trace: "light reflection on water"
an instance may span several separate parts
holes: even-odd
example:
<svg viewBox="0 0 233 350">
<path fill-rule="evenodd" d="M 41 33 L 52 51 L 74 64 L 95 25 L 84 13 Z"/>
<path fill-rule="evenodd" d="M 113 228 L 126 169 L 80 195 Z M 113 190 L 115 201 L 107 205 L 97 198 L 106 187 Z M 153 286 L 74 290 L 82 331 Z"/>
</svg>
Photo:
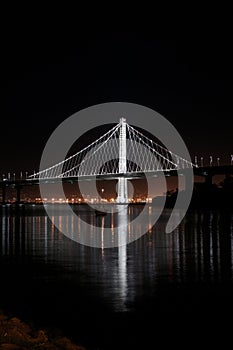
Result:
<svg viewBox="0 0 233 350">
<path fill-rule="evenodd" d="M 32 263 L 39 263 L 51 266 L 56 266 L 56 274 L 54 278 L 75 281 L 79 275 L 79 286 L 101 299 L 115 311 L 125 311 L 133 308 L 134 302 L 142 297 L 155 297 L 158 288 L 165 283 L 169 285 L 184 284 L 190 281 L 195 282 L 208 281 L 212 283 L 228 282 L 232 280 L 233 260 L 233 240 L 232 213 L 223 213 L 217 211 L 195 212 L 190 212 L 176 230 L 170 234 L 165 234 L 165 226 L 171 211 L 166 209 L 158 222 L 153 228 L 150 223 L 155 208 L 149 207 L 148 211 L 149 233 L 127 246 L 124 244 L 128 235 L 133 235 L 136 230 L 141 230 L 140 225 L 130 225 L 126 233 L 122 228 L 118 238 L 120 247 L 110 249 L 102 249 L 92 248 L 80 245 L 65 237 L 58 231 L 39 207 L 30 207 L 29 210 L 9 213 L 9 211 L 5 211 L 0 218 L 1 236 L 0 244 L 1 258 L 3 265 L 7 257 L 8 265 L 10 258 L 20 264 L 24 263 L 26 257 L 32 257 Z M 140 208 L 131 206 L 117 214 L 97 217 L 93 211 L 87 211 L 85 207 L 81 207 L 80 214 L 82 218 L 86 218 L 89 222 L 98 223 L 102 228 L 102 240 L 104 244 L 104 227 L 107 223 L 112 230 L 112 239 L 114 240 L 115 224 L 121 224 L 130 220 L 140 212 Z M 76 228 L 71 217 L 64 216 L 56 209 L 53 216 L 58 216 L 60 225 L 66 225 L 69 231 L 74 235 L 85 235 L 85 227 L 80 219 Z M 46 270 L 43 271 L 37 278 L 45 279 Z M 94 227 L 91 235 L 95 236 Z M 58 271 L 62 271 L 60 276 Z"/>
</svg>

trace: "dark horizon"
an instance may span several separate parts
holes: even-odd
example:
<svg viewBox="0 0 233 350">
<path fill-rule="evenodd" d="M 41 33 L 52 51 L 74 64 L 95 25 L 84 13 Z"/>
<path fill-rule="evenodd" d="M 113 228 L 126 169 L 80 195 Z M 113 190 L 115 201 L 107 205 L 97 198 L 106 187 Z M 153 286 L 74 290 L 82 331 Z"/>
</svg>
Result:
<svg viewBox="0 0 233 350">
<path fill-rule="evenodd" d="M 196 156 L 207 158 L 211 155 L 216 158 L 220 157 L 225 164 L 233 151 L 232 134 L 232 68 L 231 35 L 222 25 L 218 30 L 218 35 L 214 32 L 210 33 L 206 30 L 194 33 L 188 32 L 179 37 L 174 35 L 167 38 L 152 32 L 128 31 L 113 31 L 109 32 L 97 31 L 88 33 L 79 31 L 75 41 L 68 35 L 59 36 L 59 32 L 51 37 L 51 33 L 32 29 L 31 33 L 25 33 L 20 27 L 9 39 L 10 44 L 7 53 L 7 81 L 8 111 L 7 118 L 2 118 L 2 127 L 5 132 L 1 135 L 0 146 L 2 150 L 0 164 L 2 173 L 8 172 L 31 171 L 38 169 L 40 159 L 45 143 L 55 128 L 64 120 L 75 112 L 95 104 L 113 101 L 133 102 L 152 108 L 168 119 L 177 129 L 183 138 L 192 157 Z"/>
</svg>

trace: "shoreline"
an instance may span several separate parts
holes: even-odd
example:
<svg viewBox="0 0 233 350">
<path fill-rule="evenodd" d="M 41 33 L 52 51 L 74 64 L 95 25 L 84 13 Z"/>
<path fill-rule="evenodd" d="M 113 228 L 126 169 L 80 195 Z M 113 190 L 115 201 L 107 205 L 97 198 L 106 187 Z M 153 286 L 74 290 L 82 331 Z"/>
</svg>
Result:
<svg viewBox="0 0 233 350">
<path fill-rule="evenodd" d="M 19 350 L 31 350 L 35 349 L 40 350 L 87 350 L 86 348 L 80 345 L 74 344 L 71 340 L 64 336 L 53 336 L 48 330 L 44 329 L 37 329 L 27 322 L 23 321 L 17 317 L 13 317 L 8 315 L 0 309 L 0 349 Z"/>
</svg>

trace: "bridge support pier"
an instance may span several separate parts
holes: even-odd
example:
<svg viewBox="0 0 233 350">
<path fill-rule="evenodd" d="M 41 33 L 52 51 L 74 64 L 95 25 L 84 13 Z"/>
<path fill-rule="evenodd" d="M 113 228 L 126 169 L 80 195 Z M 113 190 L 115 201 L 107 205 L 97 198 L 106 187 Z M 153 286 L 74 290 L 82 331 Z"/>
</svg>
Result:
<svg viewBox="0 0 233 350">
<path fill-rule="evenodd" d="M 2 186 L 2 204 L 5 205 L 6 201 L 6 187 L 4 186 Z"/>
<path fill-rule="evenodd" d="M 119 148 L 119 174 L 123 174 L 127 172 L 127 168 L 126 147 L 126 119 L 121 117 L 120 121 L 121 125 L 120 127 Z M 127 179 L 121 176 L 118 180 L 118 194 L 116 202 L 119 204 L 124 204 L 128 203 L 128 194 Z"/>
<path fill-rule="evenodd" d="M 206 185 L 212 185 L 212 174 L 209 174 L 205 176 L 205 181 Z"/>
<path fill-rule="evenodd" d="M 16 202 L 18 205 L 21 201 L 21 188 L 22 187 L 18 186 L 16 188 Z"/>
<path fill-rule="evenodd" d="M 127 179 L 125 178 L 119 178 L 118 181 L 118 192 L 117 203 L 120 204 L 127 204 L 128 202 L 128 188 Z"/>
</svg>

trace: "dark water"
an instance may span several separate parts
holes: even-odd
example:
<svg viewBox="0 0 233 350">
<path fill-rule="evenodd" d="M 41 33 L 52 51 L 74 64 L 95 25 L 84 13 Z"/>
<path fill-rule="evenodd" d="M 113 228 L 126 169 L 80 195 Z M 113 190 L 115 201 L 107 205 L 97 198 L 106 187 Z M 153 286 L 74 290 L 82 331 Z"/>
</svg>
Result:
<svg viewBox="0 0 233 350">
<path fill-rule="evenodd" d="M 226 211 L 190 211 L 178 228 L 171 234 L 165 234 L 165 226 L 170 214 L 170 210 L 165 210 L 158 223 L 141 238 L 125 247 L 106 249 L 91 248 L 76 243 L 62 235 L 49 220 L 41 207 L 36 206 L 16 211 L 3 210 L 0 219 L 0 271 L 1 275 L 0 298 L 0 307 L 26 320 L 33 321 L 37 327 L 47 327 L 53 332 L 59 330 L 76 341 L 95 349 L 153 349 L 158 347 L 158 342 L 162 341 L 164 345 L 169 344 L 185 346 L 184 337 L 188 335 L 190 344 L 200 344 L 203 335 L 215 342 L 216 336 L 221 343 L 229 334 L 228 329 L 232 322 L 227 319 L 233 316 L 233 213 Z M 140 207 L 131 207 L 131 215 L 137 215 Z M 87 213 L 85 206 L 81 211 L 90 218 L 94 213 Z M 150 209 L 148 216 L 152 215 L 154 209 Z"/>
</svg>

